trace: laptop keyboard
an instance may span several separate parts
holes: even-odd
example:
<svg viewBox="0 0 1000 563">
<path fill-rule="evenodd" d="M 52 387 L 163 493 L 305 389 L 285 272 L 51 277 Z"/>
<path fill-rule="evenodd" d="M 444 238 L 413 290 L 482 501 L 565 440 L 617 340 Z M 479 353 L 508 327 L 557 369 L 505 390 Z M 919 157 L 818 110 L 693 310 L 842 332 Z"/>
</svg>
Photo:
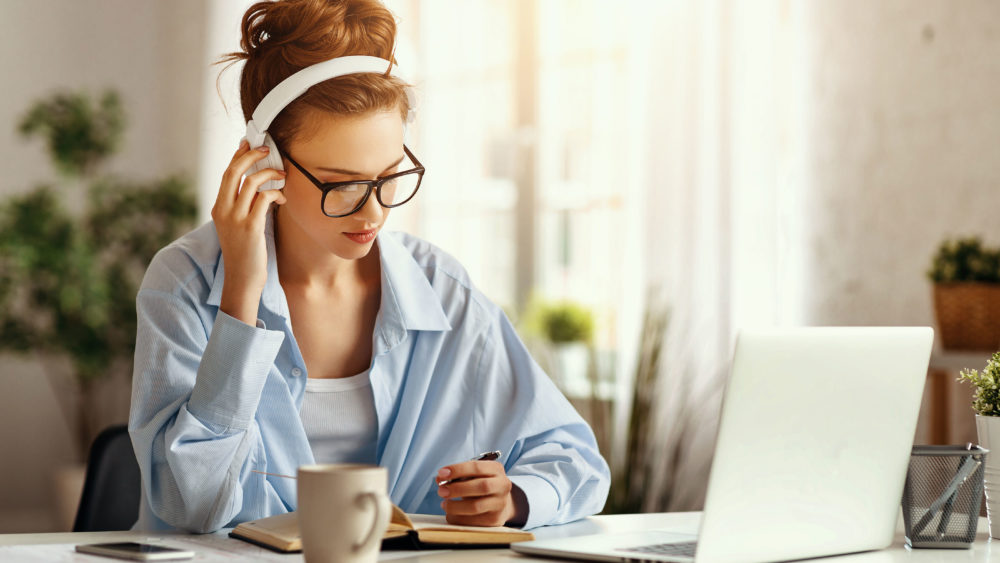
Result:
<svg viewBox="0 0 1000 563">
<path fill-rule="evenodd" d="M 671 543 L 655 544 L 630 548 L 620 548 L 620 551 L 636 552 L 640 553 L 649 554 L 693 557 L 695 553 L 697 542 L 680 542 L 676 543 Z"/>
</svg>

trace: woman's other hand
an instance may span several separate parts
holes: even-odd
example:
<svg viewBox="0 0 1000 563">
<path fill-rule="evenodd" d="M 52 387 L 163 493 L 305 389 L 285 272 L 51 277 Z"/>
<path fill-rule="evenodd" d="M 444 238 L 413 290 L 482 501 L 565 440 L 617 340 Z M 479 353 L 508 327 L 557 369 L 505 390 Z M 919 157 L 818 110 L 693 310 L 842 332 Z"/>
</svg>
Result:
<svg viewBox="0 0 1000 563">
<path fill-rule="evenodd" d="M 287 200 L 281 190 L 256 191 L 267 180 L 284 178 L 285 172 L 272 169 L 264 169 L 242 178 L 248 169 L 257 161 L 267 156 L 267 146 L 251 150 L 245 139 L 239 146 L 223 176 L 217 199 L 211 213 L 216 228 L 225 265 L 225 277 L 220 306 L 221 311 L 250 325 L 256 325 L 259 302 L 267 276 L 267 257 L 264 233 L 267 213 L 272 203 L 283 204 Z"/>
</svg>

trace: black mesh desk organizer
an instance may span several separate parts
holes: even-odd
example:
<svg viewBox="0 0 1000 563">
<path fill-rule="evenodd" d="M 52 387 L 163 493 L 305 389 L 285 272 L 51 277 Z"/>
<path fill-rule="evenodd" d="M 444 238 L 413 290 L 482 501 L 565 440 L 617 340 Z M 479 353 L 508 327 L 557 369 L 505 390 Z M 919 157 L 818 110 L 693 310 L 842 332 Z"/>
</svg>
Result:
<svg viewBox="0 0 1000 563">
<path fill-rule="evenodd" d="M 985 461 L 988 450 L 971 444 L 964 446 L 913 446 L 902 502 L 907 546 L 917 548 L 969 548 L 975 538 L 982 498 Z"/>
</svg>

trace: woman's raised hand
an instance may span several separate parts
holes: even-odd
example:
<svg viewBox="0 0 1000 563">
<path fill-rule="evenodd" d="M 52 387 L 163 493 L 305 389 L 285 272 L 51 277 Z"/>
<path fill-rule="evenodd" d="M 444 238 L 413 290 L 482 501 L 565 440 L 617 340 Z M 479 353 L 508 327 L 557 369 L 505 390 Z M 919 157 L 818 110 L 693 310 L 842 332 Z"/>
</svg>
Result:
<svg viewBox="0 0 1000 563">
<path fill-rule="evenodd" d="M 251 150 L 246 139 L 239 146 L 223 176 L 217 199 L 211 213 L 215 226 L 225 264 L 225 275 L 220 310 L 233 317 L 251 325 L 256 325 L 258 306 L 267 276 L 267 258 L 264 231 L 267 213 L 272 203 L 280 205 L 287 201 L 281 190 L 256 191 L 265 181 L 284 178 L 285 172 L 268 168 L 243 177 L 246 172 L 254 163 L 267 155 L 268 149 L 264 146 Z"/>
</svg>

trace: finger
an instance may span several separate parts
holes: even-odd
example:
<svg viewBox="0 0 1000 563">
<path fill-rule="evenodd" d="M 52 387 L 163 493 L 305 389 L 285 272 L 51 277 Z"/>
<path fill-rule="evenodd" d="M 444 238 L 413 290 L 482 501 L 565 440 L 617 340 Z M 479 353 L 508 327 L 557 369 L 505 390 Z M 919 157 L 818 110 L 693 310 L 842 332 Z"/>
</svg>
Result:
<svg viewBox="0 0 1000 563">
<path fill-rule="evenodd" d="M 437 478 L 438 481 L 447 480 L 453 481 L 459 479 L 465 479 L 481 477 L 487 477 L 504 473 L 503 465 L 495 461 L 467 461 L 443 467 L 439 472 Z"/>
<path fill-rule="evenodd" d="M 237 159 L 243 154 L 249 150 L 249 145 L 245 138 L 240 143 L 222 177 L 217 198 L 212 210 L 212 214 L 213 218 L 226 211 L 231 207 L 231 203 L 235 197 L 236 191 L 238 190 L 239 182 L 230 171 Z"/>
<path fill-rule="evenodd" d="M 438 493 L 441 498 L 470 498 L 501 494 L 505 495 L 510 492 L 512 485 L 510 480 L 504 475 L 485 478 L 476 478 L 455 482 L 451 482 L 443 486 L 439 486 Z"/>
<path fill-rule="evenodd" d="M 232 160 L 235 160 L 236 158 L 250 149 L 249 143 L 246 138 L 240 140 L 240 142 L 237 149 L 234 154 Z"/>
<path fill-rule="evenodd" d="M 265 145 L 250 151 L 246 146 L 239 150 L 224 173 L 217 203 L 227 208 L 235 201 L 243 176 L 253 163 L 267 156 L 269 150 Z"/>
<path fill-rule="evenodd" d="M 246 176 L 239 191 L 234 208 L 246 214 L 250 213 L 252 203 L 259 187 L 269 180 L 274 180 L 283 179 L 287 174 L 283 171 L 268 168 Z"/>
<path fill-rule="evenodd" d="M 496 512 L 502 512 L 506 505 L 505 497 L 499 496 L 490 496 L 472 499 L 450 500 L 446 500 L 441 503 L 447 516 L 471 516 Z"/>
<path fill-rule="evenodd" d="M 288 200 L 280 190 L 267 190 L 267 191 L 255 193 L 249 215 L 254 224 L 262 228 L 266 220 L 266 215 L 270 208 L 272 202 L 282 206 Z"/>
</svg>

